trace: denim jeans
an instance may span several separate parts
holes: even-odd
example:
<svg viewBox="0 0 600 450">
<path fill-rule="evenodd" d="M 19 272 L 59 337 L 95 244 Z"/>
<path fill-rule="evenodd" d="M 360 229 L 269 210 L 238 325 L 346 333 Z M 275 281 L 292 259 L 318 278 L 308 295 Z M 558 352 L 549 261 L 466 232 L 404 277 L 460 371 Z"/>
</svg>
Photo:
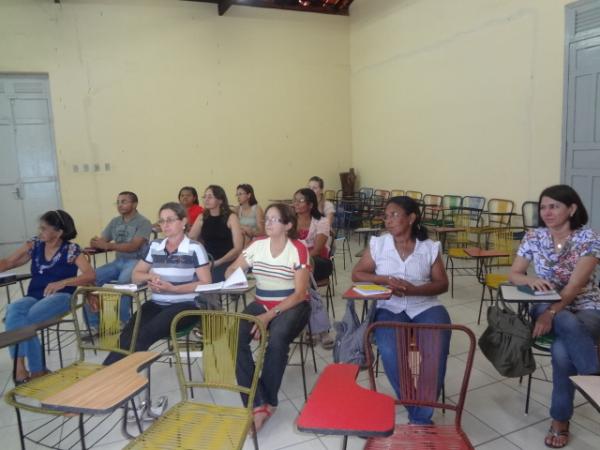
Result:
<svg viewBox="0 0 600 450">
<path fill-rule="evenodd" d="M 131 276 L 134 268 L 138 261 L 137 259 L 130 259 L 118 258 L 113 261 L 96 269 L 96 285 L 101 286 L 114 280 L 119 284 L 126 284 L 131 283 Z M 131 305 L 132 297 L 123 295 L 120 306 L 120 321 L 125 324 L 129 319 L 131 315 Z M 99 324 L 99 314 L 90 310 L 86 303 L 86 313 L 89 325 L 97 328 Z"/>
<path fill-rule="evenodd" d="M 390 329 L 380 328 L 375 330 L 375 339 L 383 364 L 386 375 L 398 398 L 400 399 L 400 382 L 398 370 L 398 352 L 396 346 L 395 333 Z M 450 318 L 446 308 L 440 305 L 429 308 L 412 319 L 404 312 L 396 314 L 386 309 L 378 308 L 375 317 L 375 322 L 385 321 L 424 324 L 451 324 Z M 439 396 L 445 377 L 447 356 L 449 352 L 450 338 L 451 332 L 443 332 L 438 373 L 437 395 Z M 406 406 L 410 423 L 422 425 L 432 424 L 433 407 L 424 407 Z"/>
<path fill-rule="evenodd" d="M 288 359 L 289 347 L 294 338 L 299 335 L 306 326 L 310 315 L 310 305 L 308 301 L 303 301 L 294 307 L 283 312 L 269 323 L 268 330 L 268 340 L 263 367 L 254 401 L 254 407 L 266 404 L 273 406 L 278 406 L 278 393 Z M 246 387 L 250 387 L 255 367 L 250 346 L 252 338 L 250 333 L 252 326 L 250 322 L 242 321 L 240 326 L 237 365 L 237 379 L 239 384 Z M 247 306 L 243 312 L 247 314 L 257 316 L 265 312 L 265 308 L 256 301 Z M 243 402 L 247 405 L 247 396 L 242 395 Z"/>
<path fill-rule="evenodd" d="M 6 331 L 19 328 L 48 320 L 54 317 L 65 315 L 70 309 L 70 304 L 71 294 L 65 293 L 56 293 L 39 300 L 32 297 L 25 297 L 10 304 L 7 307 L 5 326 Z M 20 342 L 18 346 L 18 357 L 26 357 L 28 366 L 30 372 L 39 372 L 45 369 L 43 365 L 43 358 L 41 345 L 37 336 L 28 340 Z M 15 347 L 11 345 L 10 350 L 11 357 L 15 358 Z"/>
<path fill-rule="evenodd" d="M 596 346 L 600 337 L 600 310 L 581 310 L 573 312 L 563 309 L 555 315 L 552 325 L 552 331 L 554 338 L 551 348 L 553 374 L 552 378 L 553 386 L 550 412 L 550 416 L 555 420 L 563 422 L 570 420 L 573 414 L 574 387 L 569 377 L 577 374 L 584 375 L 599 373 L 600 367 Z M 550 305 L 546 304 L 539 304 L 532 309 L 532 316 L 535 321 Z"/>
</svg>

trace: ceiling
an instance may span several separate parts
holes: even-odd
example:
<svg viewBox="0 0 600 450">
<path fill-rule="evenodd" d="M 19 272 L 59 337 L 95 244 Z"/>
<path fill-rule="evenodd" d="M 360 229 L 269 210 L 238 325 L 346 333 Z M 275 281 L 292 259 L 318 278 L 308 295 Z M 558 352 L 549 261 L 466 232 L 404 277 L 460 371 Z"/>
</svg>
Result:
<svg viewBox="0 0 600 450">
<path fill-rule="evenodd" d="M 307 12 L 340 15 L 349 15 L 349 8 L 353 0 L 183 0 L 186 1 L 192 1 L 215 4 L 219 15 L 224 15 L 232 5 L 237 5 L 254 7 L 271 8 Z"/>
</svg>

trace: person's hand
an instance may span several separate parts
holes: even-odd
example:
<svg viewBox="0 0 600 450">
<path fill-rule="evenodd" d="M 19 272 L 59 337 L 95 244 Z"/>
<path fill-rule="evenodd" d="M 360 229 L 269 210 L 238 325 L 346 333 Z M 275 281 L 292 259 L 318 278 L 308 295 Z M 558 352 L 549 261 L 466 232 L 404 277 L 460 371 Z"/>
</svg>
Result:
<svg viewBox="0 0 600 450">
<path fill-rule="evenodd" d="M 551 329 L 554 316 L 549 310 L 545 310 L 538 318 L 535 323 L 532 335 L 535 338 L 542 336 L 549 333 Z"/>
<path fill-rule="evenodd" d="M 411 283 L 403 279 L 391 277 L 388 278 L 388 284 L 391 288 L 394 295 L 398 296 L 402 296 L 411 295 L 412 290 L 415 286 Z"/>
<path fill-rule="evenodd" d="M 535 277 L 529 277 L 527 285 L 528 284 L 533 290 L 542 291 L 546 291 L 553 290 L 554 286 L 548 281 L 541 278 Z"/>
<path fill-rule="evenodd" d="M 266 329 L 272 318 L 268 311 L 264 313 L 257 316 L 256 315 L 257 320 L 258 318 L 264 325 Z M 250 332 L 251 335 L 254 340 L 256 340 L 260 339 L 260 332 L 258 327 L 255 323 L 252 328 Z"/>
<path fill-rule="evenodd" d="M 53 282 L 48 284 L 45 289 L 44 292 L 44 296 L 48 296 L 58 292 L 63 289 L 64 289 L 66 285 L 65 285 L 63 281 L 56 281 L 58 282 Z"/>
<path fill-rule="evenodd" d="M 91 242 L 92 247 L 97 248 L 103 250 L 108 250 L 108 246 L 109 242 L 105 239 L 101 237 L 95 237 L 91 240 L 90 244 Z"/>
<path fill-rule="evenodd" d="M 157 276 L 153 276 L 148 282 L 148 285 L 153 292 L 159 293 L 172 292 L 170 293 L 176 292 L 176 286 L 169 282 L 161 279 Z"/>
</svg>

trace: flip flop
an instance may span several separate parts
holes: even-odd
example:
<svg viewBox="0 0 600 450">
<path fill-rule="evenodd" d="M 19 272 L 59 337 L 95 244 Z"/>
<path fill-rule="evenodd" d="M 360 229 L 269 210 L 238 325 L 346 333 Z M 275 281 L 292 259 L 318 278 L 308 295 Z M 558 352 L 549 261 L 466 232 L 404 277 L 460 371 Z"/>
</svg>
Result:
<svg viewBox="0 0 600 450">
<path fill-rule="evenodd" d="M 267 404 L 254 408 L 253 412 L 253 416 L 260 414 L 265 414 L 266 416 L 264 420 L 261 424 L 260 427 L 255 427 L 256 431 L 256 432 L 260 431 L 265 424 L 272 415 L 274 413 L 269 408 Z M 252 427 L 249 432 L 249 433 L 252 437 L 254 430 Z"/>
<path fill-rule="evenodd" d="M 551 426 L 546 437 L 544 441 L 545 446 L 551 448 L 562 448 L 567 445 L 569 441 L 570 433 L 568 427 L 564 430 L 560 431 L 556 430 L 553 426 Z M 555 445 L 551 442 L 556 438 L 560 438 L 562 437 L 566 438 L 562 445 Z"/>
</svg>

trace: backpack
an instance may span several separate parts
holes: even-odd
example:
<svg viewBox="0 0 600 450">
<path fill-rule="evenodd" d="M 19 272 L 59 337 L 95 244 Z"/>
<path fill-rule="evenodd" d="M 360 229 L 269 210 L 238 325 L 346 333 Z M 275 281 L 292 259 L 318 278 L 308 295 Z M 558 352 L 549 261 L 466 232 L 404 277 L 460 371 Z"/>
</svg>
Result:
<svg viewBox="0 0 600 450">
<path fill-rule="evenodd" d="M 370 305 L 365 322 L 361 323 L 355 311 L 355 305 L 353 300 L 347 300 L 345 312 L 342 321 L 333 323 L 336 331 L 335 343 L 333 350 L 333 358 L 335 363 L 347 363 L 356 364 L 364 367 L 366 363 L 366 353 L 364 345 L 364 338 L 367 328 L 374 319 L 376 308 L 376 300 Z"/>
<path fill-rule="evenodd" d="M 484 355 L 502 376 L 509 377 L 521 377 L 535 372 L 536 365 L 532 350 L 533 339 L 532 334 L 532 325 L 524 318 L 520 316 L 508 307 L 502 300 L 498 300 L 496 305 L 489 306 L 487 312 L 488 326 L 479 339 L 478 343 L 481 350 Z"/>
<path fill-rule="evenodd" d="M 311 287 L 309 290 L 310 305 L 311 309 L 310 319 L 310 327 L 312 334 L 317 334 L 329 331 L 330 325 L 329 317 L 321 296 L 317 290 Z"/>
</svg>

